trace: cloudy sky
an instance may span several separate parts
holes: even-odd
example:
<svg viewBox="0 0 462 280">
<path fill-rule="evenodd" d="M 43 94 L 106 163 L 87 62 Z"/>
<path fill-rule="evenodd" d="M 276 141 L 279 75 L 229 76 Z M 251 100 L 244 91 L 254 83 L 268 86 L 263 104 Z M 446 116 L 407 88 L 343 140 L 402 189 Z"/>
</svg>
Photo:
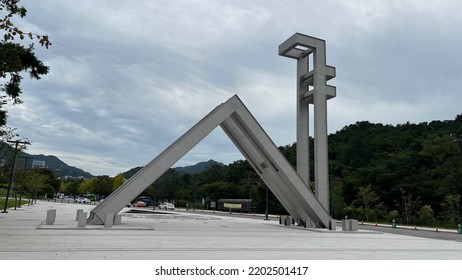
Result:
<svg viewBox="0 0 462 280">
<path fill-rule="evenodd" d="M 450 120 L 462 113 L 462 1 L 350 0 L 346 1 L 242 0 L 227 1 L 217 0 L 144 0 L 134 1 L 112 0 L 21 0 L 28 11 L 27 17 L 16 22 L 22 29 L 49 35 L 53 45 L 47 50 L 36 44 L 36 53 L 50 69 L 50 73 L 39 81 L 23 80 L 23 104 L 10 107 L 8 125 L 18 128 L 20 134 L 33 142 L 27 153 L 55 155 L 67 163 L 96 175 L 115 175 L 133 167 L 145 165 L 220 103 L 237 93 L 278 147 L 295 142 L 295 116 L 296 60 L 278 56 L 278 45 L 297 32 L 327 40 L 327 64 L 336 67 L 337 77 L 328 83 L 337 87 L 337 97 L 328 101 L 328 133 L 334 133 L 347 125 L 364 120 L 383 124 L 417 123 L 435 120 Z M 227 164 L 243 158 L 221 129 L 217 128 L 175 165 L 182 166 L 213 159 Z"/>
</svg>

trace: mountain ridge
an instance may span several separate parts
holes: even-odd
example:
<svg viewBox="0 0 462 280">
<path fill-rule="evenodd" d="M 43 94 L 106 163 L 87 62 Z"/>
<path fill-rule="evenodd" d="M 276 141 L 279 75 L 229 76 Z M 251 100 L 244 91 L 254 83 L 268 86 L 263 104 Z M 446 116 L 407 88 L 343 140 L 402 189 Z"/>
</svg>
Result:
<svg viewBox="0 0 462 280">
<path fill-rule="evenodd" d="M 52 170 L 56 178 L 67 177 L 65 176 L 76 178 L 91 178 L 95 176 L 92 174 L 77 167 L 68 165 L 63 161 L 56 156 L 52 155 L 46 155 L 41 154 L 37 155 L 29 155 L 35 161 L 44 161 L 45 165 L 48 169 Z M 32 162 L 33 161 L 29 160 L 30 164 L 30 167 L 32 167 Z"/>
<path fill-rule="evenodd" d="M 18 168 L 24 168 L 28 169 L 32 168 L 34 164 L 42 166 L 51 170 L 54 174 L 56 178 L 67 178 L 65 177 L 84 179 L 92 178 L 97 176 L 77 167 L 69 165 L 55 155 L 33 154 L 23 152 L 17 153 L 15 167 Z M 223 163 L 210 159 L 210 160 L 187 166 L 177 167 L 171 168 L 180 173 L 187 174 L 193 174 L 200 173 L 215 165 L 224 166 Z M 3 142 L 0 142 L 0 166 L 6 166 L 11 164 L 14 148 Z M 123 173 L 127 180 L 143 167 L 135 167 Z"/>
<path fill-rule="evenodd" d="M 177 167 L 171 168 L 174 170 L 180 173 L 185 174 L 195 174 L 200 173 L 216 165 L 220 166 L 224 166 L 224 164 L 211 159 L 210 160 L 202 162 L 200 162 L 196 164 L 182 167 Z M 128 179 L 130 178 L 139 171 L 143 167 L 135 167 L 123 173 L 125 178 Z"/>
</svg>

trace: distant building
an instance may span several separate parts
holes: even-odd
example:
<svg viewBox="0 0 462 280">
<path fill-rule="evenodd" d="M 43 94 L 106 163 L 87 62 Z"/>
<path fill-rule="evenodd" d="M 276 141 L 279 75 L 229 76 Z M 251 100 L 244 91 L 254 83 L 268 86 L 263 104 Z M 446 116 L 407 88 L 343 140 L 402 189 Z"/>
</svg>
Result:
<svg viewBox="0 0 462 280">
<path fill-rule="evenodd" d="M 39 168 L 46 168 L 46 162 L 42 160 L 33 160 L 32 163 L 32 168 L 36 167 Z"/>
<path fill-rule="evenodd" d="M 83 176 L 73 176 L 65 175 L 61 177 L 58 177 L 59 180 L 63 180 L 67 181 L 74 180 L 83 180 L 87 178 Z"/>
<path fill-rule="evenodd" d="M 252 199 L 219 199 L 218 204 L 218 210 L 227 211 L 233 211 L 250 212 L 252 208 Z"/>
</svg>

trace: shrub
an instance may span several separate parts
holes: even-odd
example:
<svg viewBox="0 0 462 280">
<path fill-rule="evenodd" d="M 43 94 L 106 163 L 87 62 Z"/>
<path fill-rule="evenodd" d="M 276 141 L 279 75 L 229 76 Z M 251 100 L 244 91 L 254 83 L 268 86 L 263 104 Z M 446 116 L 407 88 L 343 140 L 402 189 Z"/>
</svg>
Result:
<svg viewBox="0 0 462 280">
<path fill-rule="evenodd" d="M 418 222 L 420 225 L 424 225 L 431 226 L 436 224 L 436 220 L 434 216 L 434 212 L 430 205 L 425 205 L 421 207 L 421 208 L 418 215 L 419 215 Z"/>
<path fill-rule="evenodd" d="M 397 210 L 393 210 L 389 212 L 388 217 L 388 222 L 392 222 L 393 218 L 398 224 L 400 222 L 399 217 L 400 216 L 398 211 Z"/>
</svg>

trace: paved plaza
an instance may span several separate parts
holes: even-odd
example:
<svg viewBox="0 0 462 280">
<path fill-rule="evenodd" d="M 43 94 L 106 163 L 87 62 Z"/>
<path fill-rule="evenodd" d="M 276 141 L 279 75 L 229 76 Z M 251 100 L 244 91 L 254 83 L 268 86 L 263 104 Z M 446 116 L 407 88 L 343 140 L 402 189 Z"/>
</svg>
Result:
<svg viewBox="0 0 462 280">
<path fill-rule="evenodd" d="M 36 205 L 24 206 L 16 210 L 8 209 L 9 213 L 0 213 L 0 259 L 7 260 L 174 260 L 203 260 L 207 259 L 224 260 L 340 260 L 462 260 L 462 242 L 425 238 L 363 230 L 353 233 L 341 232 L 340 227 L 336 232 L 318 229 L 306 229 L 294 226 L 286 227 L 280 225 L 276 216 L 267 221 L 260 217 L 245 218 L 239 214 L 203 214 L 198 211 L 193 213 L 184 211 L 156 211 L 133 213 L 134 208 L 125 208 L 122 212 L 122 224 L 111 227 L 88 225 L 83 228 L 77 227 L 76 214 L 78 208 L 89 213 L 93 205 L 38 201 Z M 57 209 L 56 222 L 52 225 L 45 225 L 46 213 L 50 209 Z"/>
</svg>

